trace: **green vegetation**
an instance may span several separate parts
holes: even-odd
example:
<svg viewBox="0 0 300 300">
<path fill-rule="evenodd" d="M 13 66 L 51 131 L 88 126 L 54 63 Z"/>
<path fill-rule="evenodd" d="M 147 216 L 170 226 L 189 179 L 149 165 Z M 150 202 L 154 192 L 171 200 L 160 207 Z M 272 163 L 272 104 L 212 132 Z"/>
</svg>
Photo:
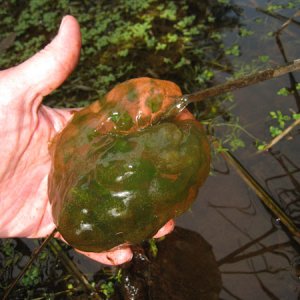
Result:
<svg viewBox="0 0 300 300">
<path fill-rule="evenodd" d="M 282 89 L 278 90 L 277 95 L 284 96 L 288 96 L 290 93 L 288 89 L 286 88 L 280 88 Z"/>
<path fill-rule="evenodd" d="M 42 48 L 55 35 L 62 16 L 66 14 L 72 14 L 77 18 L 81 26 L 82 38 L 82 50 L 79 64 L 75 72 L 63 86 L 46 99 L 46 103 L 57 106 L 82 106 L 102 96 L 117 83 L 133 77 L 149 76 L 173 81 L 183 88 L 185 93 L 204 87 L 211 81 L 213 72 L 212 67 L 221 48 L 219 26 L 216 20 L 221 17 L 226 19 L 226 13 L 231 11 L 230 6 L 220 4 L 220 1 L 171 1 L 163 2 L 156 0 L 131 1 L 125 0 L 116 1 L 112 7 L 110 1 L 98 1 L 89 6 L 86 1 L 82 5 L 75 1 L 61 0 L 54 1 L 38 0 L 25 1 L 27 2 L 10 1 L 2 6 L 0 29 L 7 41 L 0 57 L 0 67 L 4 68 L 14 65 L 26 59 Z M 233 55 L 237 55 L 238 50 L 235 45 L 231 51 Z"/>
<path fill-rule="evenodd" d="M 100 290 L 102 294 L 107 298 L 105 299 L 110 299 L 112 295 L 113 295 L 115 291 L 114 289 L 114 285 L 112 281 L 107 281 L 109 282 L 106 282 L 102 284 L 101 283 L 101 287 Z"/>
<path fill-rule="evenodd" d="M 223 43 L 224 27 L 238 27 L 241 38 L 251 36 L 254 32 L 238 24 L 238 16 L 229 1 L 205 1 L 187 0 L 162 2 L 157 0 L 136 1 L 118 0 L 112 8 L 110 1 L 100 1 L 88 6 L 88 2 L 81 6 L 76 1 L 60 0 L 54 2 L 33 0 L 20 4 L 16 1 L 11 1 L 5 5 L 0 13 L 3 17 L 0 28 L 8 42 L 0 58 L 0 67 L 4 68 L 14 65 L 26 59 L 42 48 L 55 35 L 62 16 L 66 14 L 73 14 L 80 23 L 82 35 L 82 50 L 80 60 L 77 68 L 64 85 L 47 97 L 43 103 L 58 107 L 79 107 L 84 106 L 99 98 L 116 84 L 130 78 L 146 76 L 174 81 L 182 88 L 183 93 L 190 93 L 210 85 L 218 72 L 232 69 L 227 57 L 238 57 L 241 53 L 240 47 L 236 42 L 225 47 Z M 200 118 L 210 119 L 224 110 L 223 104 L 232 98 L 226 95 L 217 98 L 204 114 L 202 105 L 194 105 L 194 113 Z M 235 137 L 231 142 L 231 134 L 225 139 L 232 151 L 245 145 L 236 138 L 238 132 L 234 132 Z M 121 116 L 115 121 L 128 123 L 126 116 Z M 260 59 L 263 63 L 268 60 L 265 56 Z M 257 60 L 251 68 L 257 68 Z M 244 69 L 244 74 L 250 71 Z"/>
<path fill-rule="evenodd" d="M 122 269 L 120 268 L 118 268 L 115 270 L 112 271 L 114 272 L 108 271 L 106 273 L 105 268 L 103 273 L 106 277 L 106 278 L 104 282 L 100 283 L 99 290 L 101 293 L 105 298 L 106 299 L 111 299 L 115 292 L 116 285 L 120 285 L 122 281 Z"/>
<path fill-rule="evenodd" d="M 284 115 L 281 111 L 277 110 L 278 111 L 271 111 L 270 114 L 271 118 L 277 123 L 273 126 L 270 126 L 269 129 L 270 133 L 272 137 L 275 137 L 282 133 L 282 132 L 285 128 L 288 121 L 294 120 L 298 120 L 300 118 L 300 114 L 298 113 L 294 113 L 294 112 L 290 115 Z"/>
<path fill-rule="evenodd" d="M 149 250 L 152 256 L 155 257 L 156 257 L 158 253 L 158 249 L 155 239 L 150 239 L 148 240 L 149 246 Z"/>
<path fill-rule="evenodd" d="M 22 278 L 21 281 L 22 285 L 26 286 L 24 287 L 29 287 L 37 285 L 39 282 L 40 284 L 40 278 L 41 276 L 39 267 L 35 266 L 37 265 L 32 265 L 30 268 Z"/>
<path fill-rule="evenodd" d="M 248 28 L 242 27 L 239 29 L 239 35 L 242 37 L 246 37 L 250 36 L 254 34 L 254 31 L 250 30 L 246 29 Z"/>
<path fill-rule="evenodd" d="M 239 56 L 240 54 L 240 46 L 236 44 L 231 47 L 227 49 L 226 48 L 225 54 L 228 55 Z"/>
<path fill-rule="evenodd" d="M 66 271 L 61 268 L 57 268 L 57 257 L 48 249 L 44 249 L 38 256 L 22 278 L 12 293 L 10 299 L 15 299 L 19 298 L 26 299 L 32 299 L 38 295 L 46 297 L 41 299 L 54 299 L 55 289 L 62 290 L 66 290 L 69 294 L 68 286 L 73 285 L 79 286 L 70 275 Z M 3 291 L 12 283 L 13 279 L 20 271 L 28 260 L 31 254 L 31 250 L 39 244 L 39 240 L 26 240 L 26 242 L 19 239 L 2 239 L 0 242 L 0 296 L 2 296 Z M 69 247 L 64 246 L 67 250 Z"/>
<path fill-rule="evenodd" d="M 281 4 L 277 4 L 269 3 L 266 8 L 267 11 L 272 13 L 273 12 L 277 12 L 283 9 L 297 9 L 295 8 L 299 7 L 300 2 L 297 0 L 293 1 L 288 1 L 288 3 Z"/>
</svg>

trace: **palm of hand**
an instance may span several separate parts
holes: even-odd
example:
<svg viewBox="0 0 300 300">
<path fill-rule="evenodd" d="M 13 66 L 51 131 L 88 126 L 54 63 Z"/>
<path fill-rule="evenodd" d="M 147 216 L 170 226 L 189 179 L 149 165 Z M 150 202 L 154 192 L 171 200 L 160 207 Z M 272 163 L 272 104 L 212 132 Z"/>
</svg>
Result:
<svg viewBox="0 0 300 300">
<path fill-rule="evenodd" d="M 63 109 L 52 109 L 41 104 L 42 98 L 60 85 L 72 71 L 76 64 L 79 56 L 81 43 L 79 25 L 73 17 L 67 16 L 63 20 L 59 33 L 53 41 L 43 50 L 19 66 L 0 72 L 0 135 L 1 141 L 0 154 L 1 158 L 0 171 L 0 237 L 44 237 L 52 232 L 55 227 L 52 218 L 51 209 L 47 193 L 47 182 L 51 164 L 48 148 L 48 144 L 58 131 L 64 127 L 72 115 L 72 111 Z M 100 262 L 110 264 L 119 264 L 130 260 L 132 256 L 131 249 L 124 247 L 105 253 L 83 253 Z M 161 236 L 172 230 L 174 225 L 171 220 L 156 236 Z"/>
<path fill-rule="evenodd" d="M 44 106 L 38 108 L 33 106 L 35 104 L 25 105 L 19 102 L 14 107 L 10 106 L 6 109 L 1 108 L 1 112 L 6 112 L 1 115 L 0 124 L 2 124 L 1 133 L 2 146 L 0 151 L 3 162 L 0 167 L 1 177 L 1 211 L 5 212 L 0 219 L 2 236 L 11 236 L 42 237 L 50 233 L 55 227 L 52 221 L 51 210 L 48 200 L 47 193 L 47 178 L 50 168 L 50 158 L 47 147 L 49 141 L 55 134 L 58 129 L 63 127 L 70 113 L 52 110 Z M 11 199 L 16 199 L 12 203 Z"/>
</svg>

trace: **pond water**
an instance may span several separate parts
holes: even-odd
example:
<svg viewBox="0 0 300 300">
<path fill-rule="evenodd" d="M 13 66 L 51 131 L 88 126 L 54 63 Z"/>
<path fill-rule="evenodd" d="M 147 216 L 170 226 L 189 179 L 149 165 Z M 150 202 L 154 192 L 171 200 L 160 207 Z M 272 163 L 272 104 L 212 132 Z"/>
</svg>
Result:
<svg viewBox="0 0 300 300">
<path fill-rule="evenodd" d="M 147 247 L 145 251 L 151 256 L 149 262 L 141 251 L 137 250 L 133 263 L 124 266 L 122 283 L 118 287 L 114 299 L 280 299 L 300 299 L 300 239 L 293 236 L 269 210 L 236 172 L 219 154 L 213 158 L 212 174 L 200 190 L 197 200 L 189 211 L 176 220 L 177 230 L 158 244 L 158 258 L 152 258 Z M 248 135 L 243 133 L 241 137 L 245 143 L 245 147 L 234 152 L 236 158 L 262 186 L 300 229 L 300 143 L 298 126 L 268 152 L 258 153 L 253 141 Z M 285 62 L 275 37 L 269 34 L 279 29 L 285 20 L 282 16 L 290 17 L 298 8 L 280 10 L 280 16 L 275 12 L 270 13 L 260 8 L 266 8 L 271 1 L 255 0 L 244 1 L 235 0 L 239 13 L 239 25 L 254 33 L 248 36 L 241 36 L 237 27 L 223 30 L 225 46 L 239 45 L 240 56 L 230 56 L 230 63 L 234 69 L 245 69 L 259 57 L 268 56 L 270 67 Z M 300 83 L 300 73 L 295 72 L 292 77 L 288 75 L 233 92 L 234 104 L 230 103 L 232 113 L 239 118 L 240 125 L 260 140 L 270 141 L 269 127 L 275 123 L 269 118 L 269 112 L 279 110 L 284 114 L 290 114 L 291 109 L 298 113 L 300 108 L 299 94 L 281 96 L 277 94 L 279 89 L 285 87 L 290 88 L 294 80 Z M 72 250 L 66 249 L 74 262 L 92 283 L 102 280 L 117 272 L 115 268 L 106 268 L 76 253 Z M 59 290 L 63 285 L 57 278 L 69 279 L 66 269 L 57 258 L 50 256 L 39 266 L 48 285 L 46 291 Z M 298 23 L 292 23 L 279 35 L 288 61 L 300 58 L 300 21 L 298 16 Z M 11 242 L 23 250 L 24 259 L 10 273 L 11 278 L 15 277 L 35 245 L 32 241 L 22 239 Z M 215 83 L 223 82 L 230 74 L 223 72 L 217 72 Z M 223 126 L 215 134 L 221 138 L 226 132 Z M 23 299 L 22 293 L 13 295 L 11 299 Z M 272 3 L 287 4 L 289 1 L 272 1 Z M 300 2 L 294 1 L 300 10 Z M 70 282 L 76 287 L 76 280 Z M 65 294 L 56 297 L 65 298 Z"/>
<path fill-rule="evenodd" d="M 199 199 L 192 208 L 190 212 L 184 215 L 177 220 L 178 225 L 195 231 L 202 235 L 212 247 L 222 276 L 222 289 L 220 295 L 220 299 L 299 299 L 300 295 L 299 267 L 298 263 L 300 253 L 299 238 L 293 238 L 281 225 L 280 221 L 273 217 L 253 191 L 246 185 L 236 171 L 221 160 L 214 160 L 214 175 L 210 177 L 199 193 Z M 300 192 L 299 185 L 300 174 L 299 137 L 299 129 L 296 128 L 289 137 L 283 140 L 273 147 L 271 152 L 258 154 L 249 140 L 245 149 L 235 152 L 236 157 L 293 219 L 299 225 Z M 299 112 L 299 103 L 297 98 L 292 96 L 284 97 L 277 95 L 277 91 L 282 87 L 291 87 L 289 75 L 242 89 L 234 93 L 235 99 L 234 113 L 238 115 L 241 123 L 249 132 L 264 140 L 271 140 L 267 130 L 271 123 L 267 118 L 270 111 L 280 110 L 286 114 L 290 108 Z M 266 33 L 276 31 L 282 25 L 282 20 L 269 16 L 255 8 L 265 6 L 269 1 L 239 1 L 239 5 L 243 8 L 242 23 L 246 25 L 248 29 L 254 31 L 256 35 L 246 38 L 238 38 L 234 32 L 229 34 L 229 38 L 235 39 L 240 46 L 242 55 L 237 59 L 242 63 L 249 61 L 261 55 L 268 55 L 274 63 L 285 63 L 277 44 L 275 38 L 266 38 Z M 300 29 L 299 25 L 291 25 L 286 32 L 282 33 L 281 38 L 288 60 L 298 59 L 300 47 L 299 39 Z M 295 79 L 299 81 L 300 77 L 299 73 L 295 73 Z M 261 18 L 261 23 L 254 22 L 257 18 Z"/>
</svg>

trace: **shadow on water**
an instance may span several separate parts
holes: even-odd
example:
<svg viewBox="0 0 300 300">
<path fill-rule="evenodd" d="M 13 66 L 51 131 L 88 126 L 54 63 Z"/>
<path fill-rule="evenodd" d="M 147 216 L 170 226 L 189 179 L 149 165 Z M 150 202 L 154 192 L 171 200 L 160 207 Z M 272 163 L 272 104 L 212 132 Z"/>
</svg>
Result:
<svg viewBox="0 0 300 300">
<path fill-rule="evenodd" d="M 123 284 L 121 288 L 121 292 L 123 299 L 179 299 L 218 299 L 222 284 L 221 279 L 221 275 L 218 269 L 218 265 L 213 254 L 212 249 L 206 240 L 197 233 L 189 230 L 177 227 L 172 234 L 168 236 L 162 241 L 158 243 L 158 254 L 156 258 L 152 258 L 148 251 L 147 255 L 139 253 L 135 254 L 133 261 L 128 268 L 124 268 L 123 277 Z"/>
<path fill-rule="evenodd" d="M 213 161 L 212 174 L 199 192 L 198 199 L 189 211 L 177 219 L 177 227 L 175 231 L 157 244 L 158 252 L 157 257 L 153 257 L 147 243 L 143 248 L 137 249 L 132 263 L 122 267 L 122 275 L 118 280 L 118 269 L 101 266 L 78 254 L 66 246 L 61 244 L 62 248 L 96 288 L 101 290 L 103 295 L 111 288 L 117 291 L 111 299 L 269 299 L 280 299 L 293 300 L 300 299 L 300 240 L 291 235 L 276 216 L 272 216 L 268 210 L 237 174 L 233 168 L 216 155 Z M 299 38 L 300 28 L 296 23 L 291 24 L 276 37 L 268 33 L 276 32 L 295 10 L 287 8 L 278 13 L 264 9 L 271 2 L 266 0 L 249 1 L 235 0 L 235 9 L 230 12 L 227 19 L 223 15 L 223 28 L 218 28 L 218 32 L 223 34 L 225 49 L 218 49 L 219 43 L 215 43 L 205 35 L 199 37 L 199 47 L 206 43 L 208 51 L 200 56 L 208 63 L 215 64 L 216 71 L 215 81 L 223 81 L 236 69 L 247 73 L 253 66 L 253 60 L 258 64 L 257 58 L 268 56 L 269 64 L 272 65 L 299 58 L 300 48 Z M 234 155 L 268 192 L 299 228 L 300 224 L 300 183 L 299 128 L 295 128 L 288 136 L 277 144 L 269 152 L 258 154 L 249 136 L 241 134 L 245 144 L 245 148 L 237 150 Z M 300 81 L 299 72 L 240 90 L 234 93 L 235 102 L 234 107 L 230 104 L 217 108 L 226 122 L 228 106 L 232 114 L 238 116 L 241 125 L 261 140 L 271 140 L 268 129 L 273 124 L 268 112 L 280 110 L 287 115 L 292 110 L 299 113 L 299 91 L 296 84 Z M 42 253 L 36 262 L 11 296 L 11 299 L 65 299 L 69 297 L 73 299 L 82 299 L 83 293 L 92 299 L 78 281 L 52 251 Z M 22 268 L 36 245 L 36 240 L 1 240 L 0 266 L 0 286 L 1 290 L 11 282 Z M 158 65 L 160 61 L 152 58 L 150 74 L 165 75 Z M 239 45 L 240 55 L 225 56 L 226 49 L 234 50 L 233 45 Z M 281 87 L 287 87 L 291 92 L 286 98 L 276 94 Z M 187 86 L 182 81 L 182 88 L 189 92 L 197 88 L 196 81 Z M 170 73 L 170 79 L 180 82 L 185 74 Z M 214 133 L 221 138 L 225 131 L 222 127 Z M 201 106 L 201 114 L 209 114 L 209 108 Z M 149 68 L 141 70 L 141 75 L 149 74 Z M 215 11 L 216 15 L 222 19 L 222 12 Z M 245 36 L 241 35 L 241 28 L 246 28 Z M 196 59 L 195 53 L 191 53 L 191 60 Z M 33 290 L 28 295 L 28 289 Z"/>
<path fill-rule="evenodd" d="M 300 168 L 292 161 L 287 157 L 283 154 L 279 152 L 270 151 L 270 154 L 282 169 L 282 171 L 275 175 L 265 179 L 265 183 L 269 191 L 275 191 L 280 205 L 283 209 L 294 221 L 297 226 L 300 227 L 300 184 L 299 180 Z M 290 182 L 290 186 L 287 186 L 282 183 L 285 179 Z"/>
</svg>

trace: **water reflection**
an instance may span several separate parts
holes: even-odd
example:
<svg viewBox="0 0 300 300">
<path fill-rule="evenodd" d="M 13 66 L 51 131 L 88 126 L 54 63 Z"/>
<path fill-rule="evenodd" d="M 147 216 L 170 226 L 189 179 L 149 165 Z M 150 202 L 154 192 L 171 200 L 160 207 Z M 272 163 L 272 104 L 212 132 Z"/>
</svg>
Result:
<svg viewBox="0 0 300 300">
<path fill-rule="evenodd" d="M 270 151 L 270 154 L 282 169 L 282 174 L 281 172 L 275 175 L 265 179 L 265 183 L 269 191 L 273 191 L 277 195 L 278 201 L 280 205 L 291 219 L 293 220 L 296 225 L 300 226 L 300 183 L 299 179 L 300 173 L 300 168 L 290 159 L 279 151 Z"/>
<path fill-rule="evenodd" d="M 293 276 L 294 274 L 295 279 L 300 281 L 300 256 L 296 256 L 298 257 L 294 257 L 291 264 L 292 270 Z"/>
<path fill-rule="evenodd" d="M 142 253 L 137 253 L 129 267 L 124 268 L 123 277 L 123 284 L 121 288 L 122 299 L 131 300 L 142 299 L 146 300 L 151 299 L 159 300 L 168 299 L 180 300 L 185 299 L 193 300 L 204 299 L 219 299 L 219 294 L 222 285 L 220 272 L 211 247 L 205 239 L 195 232 L 185 229 L 177 227 L 172 234 L 167 236 L 164 240 L 158 243 L 158 254 L 156 258 L 144 259 Z M 148 257 L 151 257 L 148 251 Z"/>
<path fill-rule="evenodd" d="M 297 241 L 283 231 L 281 226 L 276 226 L 272 223 L 270 215 L 260 201 L 235 173 L 231 168 L 229 168 L 230 176 L 219 174 L 215 171 L 215 176 L 210 178 L 207 184 L 200 192 L 198 201 L 193 207 L 191 212 L 179 219 L 177 223 L 186 227 L 196 229 L 212 246 L 222 277 L 223 286 L 220 295 L 220 299 L 296 299 L 300 293 L 300 288 L 297 284 L 292 267 L 294 258 L 300 254 L 300 248 Z M 221 161 L 214 167 L 223 173 L 228 167 Z"/>
</svg>

